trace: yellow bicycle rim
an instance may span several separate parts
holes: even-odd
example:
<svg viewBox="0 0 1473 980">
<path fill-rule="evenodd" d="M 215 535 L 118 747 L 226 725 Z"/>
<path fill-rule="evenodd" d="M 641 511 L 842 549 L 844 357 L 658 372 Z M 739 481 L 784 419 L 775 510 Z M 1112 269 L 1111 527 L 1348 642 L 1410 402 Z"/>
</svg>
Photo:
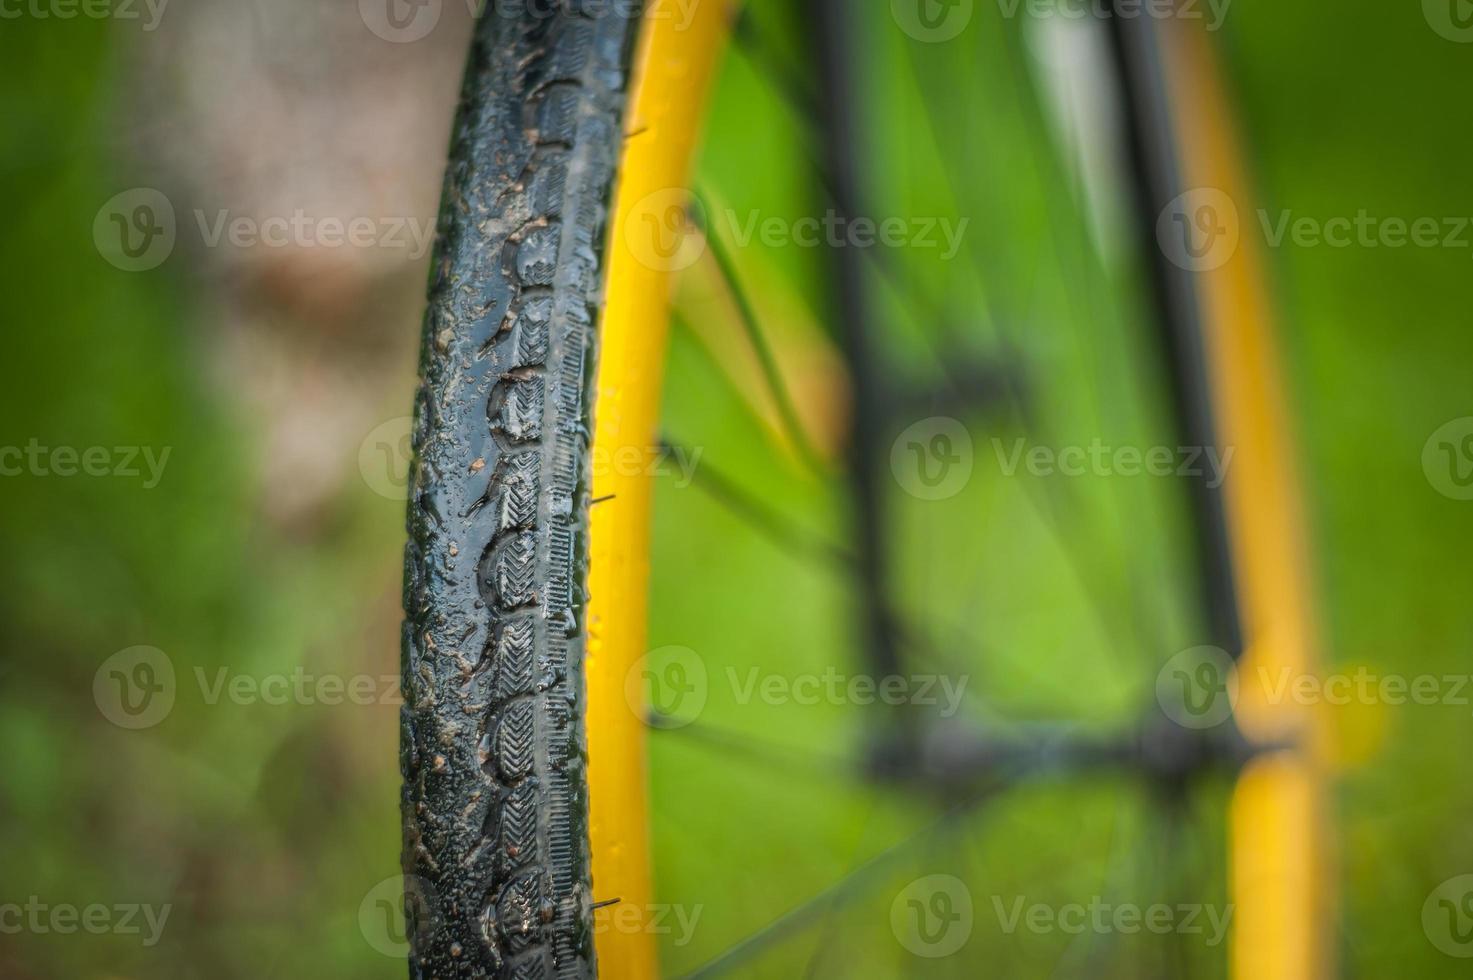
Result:
<svg viewBox="0 0 1473 980">
<path fill-rule="evenodd" d="M 591 518 L 587 661 L 587 717 L 593 889 L 598 902 L 618 902 L 596 918 L 596 951 L 601 975 L 634 980 L 658 976 L 653 933 L 646 927 L 652 900 L 642 679 L 635 675 L 646 652 L 649 513 L 652 487 L 645 466 L 600 465 L 626 458 L 646 459 L 656 442 L 672 283 L 671 264 L 630 243 L 651 210 L 682 207 L 711 81 L 729 28 L 731 12 L 727 2 L 652 0 L 645 14 L 636 54 L 608 253 L 609 257 L 598 372 L 593 449 L 593 509 Z"/>
</svg>

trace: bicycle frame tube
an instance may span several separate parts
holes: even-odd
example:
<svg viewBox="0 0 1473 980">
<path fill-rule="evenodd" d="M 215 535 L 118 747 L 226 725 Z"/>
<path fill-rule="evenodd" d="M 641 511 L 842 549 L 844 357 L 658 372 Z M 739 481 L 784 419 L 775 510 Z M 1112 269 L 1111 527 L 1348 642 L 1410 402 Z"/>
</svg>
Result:
<svg viewBox="0 0 1473 980">
<path fill-rule="evenodd" d="M 696 4 L 649 0 L 641 28 L 624 131 L 624 148 L 609 236 L 605 307 L 601 324 L 593 442 L 594 460 L 624 458 L 622 451 L 646 454 L 656 442 L 672 282 L 671 273 L 631 246 L 631 236 L 646 232 L 640 218 L 688 193 L 689 173 L 712 79 L 729 29 L 732 5 L 724 0 L 702 0 Z M 649 515 L 652 483 L 642 467 L 594 467 L 590 543 L 586 715 L 589 744 L 590 829 L 595 901 L 638 909 L 638 917 L 613 911 L 597 918 L 595 942 L 600 974 L 616 978 L 650 978 L 659 976 L 653 931 L 645 927 L 652 899 L 643 677 L 638 674 L 646 649 Z"/>
</svg>

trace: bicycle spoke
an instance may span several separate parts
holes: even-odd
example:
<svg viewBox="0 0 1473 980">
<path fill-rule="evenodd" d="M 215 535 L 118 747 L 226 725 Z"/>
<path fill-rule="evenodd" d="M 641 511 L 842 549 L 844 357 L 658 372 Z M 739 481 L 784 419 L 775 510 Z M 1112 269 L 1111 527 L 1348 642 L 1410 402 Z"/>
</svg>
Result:
<svg viewBox="0 0 1473 980">
<path fill-rule="evenodd" d="M 784 515 L 708 464 L 702 464 L 693 477 L 693 483 L 721 506 L 779 549 L 802 563 L 818 562 L 829 568 L 852 572 L 858 563 L 854 551 L 827 540 Z M 968 675 L 921 624 L 920 618 L 890 606 L 887 614 L 896 625 L 898 642 L 910 655 L 957 678 Z M 956 623 L 945 623 L 953 635 L 960 638 L 962 647 L 976 654 L 986 652 L 987 645 Z M 975 702 L 978 693 L 968 685 L 963 695 Z M 662 438 L 662 445 L 678 453 L 677 443 Z"/>
<path fill-rule="evenodd" d="M 687 980 L 696 980 L 723 975 L 763 954 L 778 943 L 809 927 L 832 907 L 842 906 L 884 879 L 886 874 L 934 836 L 952 831 L 963 818 L 1003 789 L 1004 784 L 999 784 L 956 806 L 923 831 L 883 851 L 828 888 L 804 901 L 743 939 L 716 958 L 687 975 Z"/>
<path fill-rule="evenodd" d="M 1039 124 L 1045 114 L 1038 92 L 1025 66 L 1016 31 L 1008 31 L 1004 39 L 1013 103 L 1026 105 L 1028 111 L 1020 113 L 1031 138 L 1032 158 L 1042 168 L 1047 168 L 1050 179 L 1059 185 L 1066 182 L 1056 154 L 1048 152 L 1046 135 Z M 1069 223 L 1061 216 L 1056 195 L 1044 194 L 1044 201 L 1049 219 L 1043 224 L 1048 243 L 1044 253 L 1051 258 L 1060 276 L 1075 279 L 1066 268 L 1065 255 L 1071 256 L 1070 269 L 1088 269 L 1097 291 L 1108 274 L 1096 249 L 1081 247 L 1080 236 L 1064 234 L 1060 227 Z M 1137 638 L 1150 633 L 1147 640 L 1162 650 L 1164 639 L 1160 632 L 1151 628 L 1155 620 L 1143 611 L 1141 601 L 1152 592 L 1141 584 L 1141 571 L 1132 563 L 1130 571 L 1132 582 L 1123 599 L 1132 616 Z M 1125 529 L 1127 523 L 1118 494 L 1110 494 L 1116 542 L 1123 550 L 1130 541 L 1140 542 L 1137 532 L 1127 536 Z M 1078 323 L 1089 322 L 1094 306 L 1083 305 L 1078 290 L 1064 290 L 1064 298 L 1073 320 Z M 1116 403 L 1097 394 L 1093 404 L 1101 418 L 1107 416 Z M 1099 363 L 1098 344 L 1089 348 L 1095 362 Z M 1110 317 L 1111 326 L 1118 330 L 1121 325 L 1118 315 Z M 1091 345 L 1094 333 L 1086 331 L 1083 342 Z M 1114 307 L 1106 302 L 1102 307 L 1111 311 Z M 1158 552 L 1161 544 L 1158 538 L 1155 542 Z"/>
<path fill-rule="evenodd" d="M 806 164 L 814 174 L 821 192 L 837 214 L 847 217 L 856 213 L 851 201 L 841 194 L 834 178 L 814 146 L 811 134 L 821 129 L 821 113 L 816 101 L 802 89 L 801 85 L 791 78 L 774 86 L 778 95 L 809 136 Z M 909 295 L 907 285 L 899 280 L 900 272 L 883 249 L 862 249 L 865 258 L 881 276 L 888 288 L 901 297 Z M 936 344 L 936 338 L 923 328 L 919 334 L 936 366 L 955 388 L 961 383 L 954 375 L 954 364 Z M 912 310 L 909 319 L 921 327 L 936 323 L 951 324 L 955 318 L 941 315 L 932 309 L 930 315 L 916 316 Z M 754 60 L 764 63 L 761 58 L 753 54 Z M 771 80 L 772 76 L 763 73 L 764 78 Z"/>
<path fill-rule="evenodd" d="M 783 514 L 740 486 L 718 470 L 704 463 L 693 472 L 692 483 L 732 514 L 789 555 L 804 562 L 821 561 L 825 563 L 852 564 L 855 560 L 854 552 L 826 539 Z M 662 447 L 671 452 L 683 452 L 679 445 L 666 437 L 661 440 Z"/>
<path fill-rule="evenodd" d="M 706 238 L 707 250 L 738 313 L 738 321 L 757 360 L 767 389 L 775 404 L 785 433 L 801 459 L 812 473 L 822 477 L 828 468 L 813 445 L 806 428 L 798 414 L 794 401 L 760 325 L 755 309 L 721 237 L 713 231 L 703 228 Z"/>
<path fill-rule="evenodd" d="M 742 755 L 754 762 L 767 766 L 776 765 L 807 777 L 818 774 L 830 777 L 836 776 L 857 779 L 864 767 L 855 760 L 816 752 L 809 746 L 794 747 L 717 727 L 705 722 L 689 722 L 652 712 L 646 722 L 651 732 L 682 735 L 696 742 Z"/>
<path fill-rule="evenodd" d="M 1054 486 L 1037 487 L 1025 480 L 1025 499 L 1054 539 L 1058 550 L 1116 650 L 1164 649 L 1162 636 L 1147 625 L 1155 621 L 1140 610 L 1141 598 L 1151 591 L 1140 586 L 1137 568 L 1130 566 L 1136 587 L 1126 589 L 1123 603 L 1115 603 L 1103 581 L 1069 543 L 1079 537 L 1080 524 L 1072 522 L 1066 528 L 1064 514 L 1080 514 L 1079 500 L 1066 488 Z M 776 362 L 758 324 L 754 309 L 735 273 L 730 257 L 717 237 L 711 236 L 715 261 L 738 308 L 739 316 L 795 445 L 804 445 L 806 440 L 776 366 Z M 903 293 L 906 289 L 893 262 L 879 249 L 862 250 L 889 288 Z M 813 106 L 802 98 L 793 78 L 786 78 L 781 87 L 787 94 L 792 107 L 812 123 Z M 921 114 L 937 156 L 946 162 L 952 158 L 943 149 L 929 100 L 922 100 L 926 110 Z M 1032 432 L 1043 428 L 1029 410 L 1024 393 L 1014 383 L 1010 393 Z M 773 63 L 772 53 L 761 44 L 756 32 L 748 31 L 746 51 L 765 63 Z M 820 178 L 835 203 L 843 207 L 844 194 L 835 190 L 834 182 L 820 164 Z M 955 200 L 955 183 L 950 167 L 942 167 L 948 194 Z M 985 300 L 979 305 L 981 321 L 994 322 Z M 933 323 L 949 324 L 953 318 L 934 314 L 926 319 Z M 769 538 L 779 540 L 773 521 L 764 520 Z M 919 85 L 919 71 L 908 45 L 906 52 Z M 1016 350 L 1004 331 L 997 333 L 1011 352 Z M 936 351 L 937 361 L 945 367 L 950 362 Z M 916 645 L 934 650 L 935 644 L 927 642 Z M 1123 534 L 1117 510 L 1116 532 Z M 980 279 L 983 269 L 975 269 L 973 276 Z M 747 514 L 761 514 L 747 505 Z M 1059 249 L 1049 249 L 1050 254 L 1057 256 Z"/>
<path fill-rule="evenodd" d="M 1018 322 L 996 315 L 995 303 L 1008 310 L 1012 293 L 988 299 L 988 260 L 971 247 L 962 276 L 978 295 L 963 317 L 952 314 L 955 303 L 924 288 L 921 261 L 875 249 L 841 250 L 835 257 L 834 326 L 852 382 L 854 414 L 846 479 L 855 510 L 849 544 L 838 543 L 784 513 L 718 470 L 702 465 L 693 481 L 711 499 L 792 558 L 853 574 L 857 581 L 859 635 L 868 646 L 868 663 L 875 674 L 898 673 L 902 659 L 955 668 L 948 642 L 937 642 L 937 617 L 928 610 L 906 611 L 892 586 L 880 455 L 898 392 L 868 321 L 877 315 L 864 273 L 871 270 L 934 358 L 942 381 L 933 386 L 964 411 L 972 385 L 946 347 L 964 343 L 963 327 L 975 323 L 989 333 L 1005 367 L 1024 363 Z M 1111 486 L 1096 493 L 1068 482 L 1023 479 L 1018 497 L 1038 523 L 1032 538 L 1051 542 L 1067 579 L 1066 602 L 1085 613 L 1119 660 L 1133 663 L 1164 652 L 1170 599 L 1156 601 L 1153 583 L 1177 562 L 1161 541 L 1144 556 L 1128 497 Z M 967 786 L 975 794 L 919 833 L 879 853 L 687 975 L 695 978 L 731 974 L 806 930 L 818 933 L 800 975 L 810 977 L 835 970 L 833 938 L 842 912 L 902 860 L 953 831 L 974 810 L 1027 775 L 1081 771 L 1081 761 L 1131 764 L 1116 742 L 1091 743 L 1066 730 L 1052 742 L 1043 728 L 1012 724 L 1009 739 L 966 737 L 946 745 L 963 777 L 945 787 Z M 791 111 L 820 137 L 814 152 L 820 191 L 842 215 L 853 215 L 861 192 L 851 115 L 835 93 L 850 90 L 842 6 L 837 0 L 818 0 L 815 46 L 824 84 L 813 93 L 746 13 L 735 30 L 738 47 Z M 748 404 L 812 474 L 830 474 L 800 413 L 777 355 L 732 254 L 713 223 L 705 232 L 710 262 L 728 297 L 766 392 Z M 1185 798 L 1163 801 L 1153 795 L 1119 832 L 1127 853 L 1106 866 L 1106 895 L 1134 889 L 1142 902 L 1175 899 L 1201 864 L 1194 859 L 1186 881 L 1168 872 L 1190 842 Z M 1044 193 L 1044 255 L 1015 280 L 1026 303 L 1049 284 L 1042 260 L 1066 283 L 1060 314 L 1078 328 L 1100 318 L 1093 301 L 1111 285 L 1101 257 L 1069 231 L 1068 205 Z M 664 737 L 683 731 L 690 741 L 801 778 L 864 773 L 862 762 L 805 751 L 701 722 L 688 725 L 654 714 L 649 726 Z M 1013 411 L 1008 418 L 1047 445 L 1051 428 L 1070 432 L 1075 418 L 1058 412 L 1042 418 L 1022 378 L 1004 369 L 997 389 Z M 1181 975 L 1190 965 L 1190 952 L 1179 935 L 1133 941 L 1128 954 L 1140 974 Z M 940 188 L 956 208 L 967 185 L 929 99 L 918 116 L 941 166 Z M 1116 424 L 1140 429 L 1147 393 L 1114 403 L 1092 384 L 1082 408 L 1105 434 Z M 1063 957 L 1097 975 L 1116 963 L 1125 939 L 1112 932 L 1081 939 Z M 1089 378 L 1114 370 L 1136 391 L 1139 372 L 1085 330 L 1078 361 Z M 1043 117 L 1037 94 L 1017 59 L 1009 62 L 1014 95 L 1034 111 L 1021 113 L 1030 124 Z M 1053 154 L 1042 153 L 1036 125 L 1026 144 L 1055 166 L 1040 165 L 1040 181 L 1068 184 Z M 1117 577 L 1080 542 L 1131 558 L 1125 575 Z M 968 659 L 986 662 L 985 645 L 958 627 L 952 636 Z M 911 44 L 903 46 L 916 88 L 924 96 L 926 68 Z M 758 392 L 757 378 L 742 351 L 749 392 Z M 1120 312 L 1106 313 L 1110 326 L 1125 329 Z M 979 593 L 983 569 L 962 596 Z M 1036 213 L 1017 197 L 1014 210 Z"/>
<path fill-rule="evenodd" d="M 1129 630 L 1121 629 L 1119 620 L 1108 612 L 1114 606 L 1096 580 L 1088 573 L 1069 542 L 1078 539 L 1077 528 L 1067 529 L 1062 526 L 1062 513 L 1080 514 L 1079 498 L 1065 488 L 1051 483 L 1041 491 L 1052 499 L 1042 505 L 1031 482 L 1025 481 L 1035 512 L 1049 522 L 1061 552 L 1069 562 L 1079 585 L 1088 595 L 1100 620 L 1118 648 L 1141 647 L 1146 640 L 1142 624 L 1149 620 L 1137 608 L 1140 597 L 1148 593 L 1137 581 L 1125 593 L 1124 601 L 1132 614 Z M 944 187 L 955 208 L 959 203 L 956 174 L 957 154 L 947 152 L 941 138 L 933 100 L 921 98 L 923 109 L 920 115 L 932 148 L 941 164 Z M 974 283 L 982 294 L 977 304 L 983 322 L 992 326 L 996 340 L 1004 346 L 1007 361 L 1022 363 L 1018 345 L 1004 321 L 991 314 L 982 284 L 988 274 L 976 252 L 969 249 Z M 1004 375 L 1004 379 L 1014 382 L 1013 400 L 1029 431 L 1046 444 L 1050 441 L 1039 420 L 1029 407 L 1026 392 L 1019 389 L 1012 375 Z M 1060 276 L 1067 282 L 1073 279 L 1062 266 L 1056 217 L 1052 213 L 1045 225 L 1051 245 L 1043 250 L 1053 261 Z M 1065 289 L 1064 294 L 1074 322 L 1088 322 L 1074 289 Z M 905 49 L 916 85 L 922 87 L 920 61 L 907 44 Z M 1046 167 L 1054 161 L 1050 153 L 1035 153 L 1036 162 Z M 1034 263 L 1029 275 L 1036 279 L 1037 267 Z M 1152 637 L 1151 641 L 1159 648 L 1159 637 Z M 950 322 L 949 318 L 940 317 L 939 322 Z M 1046 203 L 1054 199 L 1045 194 Z M 1132 565 L 1132 575 L 1139 572 Z M 1123 536 L 1116 539 L 1123 545 Z"/>
<path fill-rule="evenodd" d="M 1127 829 L 1121 830 L 1117 819 L 1116 838 L 1124 840 L 1123 853 L 1116 855 L 1113 870 L 1108 869 L 1104 890 L 1107 901 L 1111 895 L 1128 895 L 1132 899 L 1151 900 L 1152 884 L 1159 875 L 1160 854 L 1155 835 L 1150 832 L 1150 812 L 1138 799 L 1129 812 Z M 1079 972 L 1085 975 L 1102 975 L 1119 951 L 1121 936 L 1117 930 L 1104 934 L 1096 933 L 1082 939 L 1083 963 Z M 1136 974 L 1144 979 L 1147 975 L 1144 963 L 1136 963 Z"/>
<path fill-rule="evenodd" d="M 1110 612 L 1114 604 L 1092 575 L 1084 571 L 1078 557 L 1067 543 L 1078 536 L 1059 524 L 1059 513 L 1074 510 L 1067 500 L 1062 507 L 1057 499 L 1045 505 L 1037 498 L 1040 492 L 1064 496 L 1064 491 L 1035 490 L 1030 483 L 1027 490 L 1028 500 L 1036 514 L 1045 520 L 1081 588 L 1089 597 L 1100 621 L 1118 649 L 1142 646 L 1140 628 L 1123 630 Z M 900 272 L 885 253 L 877 249 L 865 249 L 863 254 L 889 290 L 912 300 L 907 306 L 913 320 L 921 324 L 951 324 L 956 319 L 926 302 L 928 297 L 909 296 L 906 285 L 899 278 Z M 953 389 L 965 388 L 965 383 L 956 377 L 955 368 L 950 359 L 936 346 L 930 333 L 923 330 L 921 334 L 938 366 L 942 369 Z M 833 204 L 843 213 L 848 213 L 840 194 L 834 191 L 831 180 L 820 169 L 820 177 Z M 977 317 L 984 325 L 995 322 L 983 300 L 976 308 Z M 1146 594 L 1148 589 L 1128 589 L 1127 603 L 1135 604 L 1138 596 Z M 1015 387 L 1009 391 L 1021 411 L 1024 407 L 1024 394 Z M 1022 363 L 1011 343 L 1006 363 Z M 1006 369 L 1001 376 L 1008 380 Z"/>
<path fill-rule="evenodd" d="M 1111 612 L 1118 604 L 1107 595 L 1099 578 L 1086 569 L 1069 542 L 1078 539 L 1078 527 L 1064 528 L 1062 514 L 1080 512 L 1079 500 L 1066 489 L 1051 486 L 1038 491 L 1027 481 L 1028 503 L 1046 523 L 1071 570 L 1117 650 L 1136 649 L 1165 650 L 1164 638 L 1148 625 L 1155 620 L 1140 610 L 1140 601 L 1152 591 L 1140 585 L 1139 570 L 1132 564 L 1133 587 L 1124 590 L 1123 605 L 1129 612 L 1129 626 Z M 932 149 L 943 164 L 942 175 L 947 196 L 957 202 L 954 155 L 946 153 L 942 143 L 932 100 L 922 98 L 922 118 Z M 927 299 L 909 292 L 893 262 L 880 249 L 862 250 L 888 288 L 914 302 Z M 782 76 L 778 90 L 799 117 L 815 128 L 819 122 L 814 103 L 806 97 L 790 73 Z M 754 31 L 748 33 L 744 50 L 764 66 L 776 67 L 774 54 L 762 45 L 760 36 Z M 844 213 L 852 212 L 828 171 L 820 164 L 817 168 L 822 183 L 832 202 Z M 1028 89 L 1031 105 L 1041 114 L 1041 106 L 1028 85 L 1021 65 L 1010 58 L 1010 67 L 1024 79 L 1012 78 L 1015 98 L 1023 87 Z M 917 320 L 949 327 L 956 319 L 929 305 Z M 974 315 L 984 325 L 998 325 L 984 297 L 973 308 Z M 950 360 L 932 345 L 932 353 L 954 386 L 959 385 Z M 920 87 L 920 67 L 911 45 L 903 46 L 915 81 Z M 993 330 L 998 339 L 1006 342 L 1010 361 L 1021 362 L 1014 345 L 1000 330 Z M 1072 289 L 1064 291 L 1078 322 L 1083 315 Z M 1118 498 L 1112 497 L 1116 509 L 1117 540 L 1124 544 L 1123 527 L 1118 510 Z M 1020 410 L 1026 412 L 1023 393 L 1015 389 L 1011 392 Z M 1028 428 L 1038 436 L 1042 430 L 1036 418 L 1030 416 Z M 1061 251 L 1056 245 L 1044 251 L 1058 263 Z M 986 270 L 974 268 L 974 285 L 980 286 Z M 1040 152 L 1035 155 L 1051 163 L 1053 155 Z M 928 343 L 933 339 L 928 332 L 921 331 Z M 1040 492 L 1051 500 L 1039 500 Z M 976 266 L 977 257 L 968 250 Z M 1050 220 L 1050 229 L 1059 222 Z"/>
<path fill-rule="evenodd" d="M 837 917 L 842 907 L 836 896 L 835 900 L 830 902 L 820 925 L 820 935 L 806 964 L 802 975 L 805 980 L 816 980 L 820 975 L 817 971 L 827 955 L 840 945 L 833 941 Z M 873 821 L 875 805 L 872 801 L 866 812 L 850 863 L 853 866 L 865 837 Z M 830 963 L 828 975 L 842 975 L 841 971 L 834 969 L 834 964 Z"/>
<path fill-rule="evenodd" d="M 1116 647 L 1164 649 L 1164 637 L 1153 627 L 1154 619 L 1139 608 L 1143 597 L 1152 593 L 1140 583 L 1140 569 L 1131 564 L 1132 587 L 1124 590 L 1123 603 L 1130 615 L 1128 632 L 1108 611 L 1116 604 L 1105 597 L 1098 583 L 1068 546 L 1078 528 L 1066 529 L 1059 524 L 1062 513 L 1081 513 L 1079 498 L 1066 489 L 1052 486 L 1041 491 L 1053 499 L 1043 507 L 1031 485 L 1028 491 L 1037 514 L 1054 524 L 1055 537 L 1074 571 L 1076 580 L 1087 593 Z M 954 207 L 958 200 L 956 170 L 958 154 L 946 152 L 933 100 L 921 97 L 921 116 L 931 146 L 941 164 L 943 185 Z M 1031 122 L 1042 117 L 1042 107 L 1017 56 L 1016 45 L 1007 44 L 1013 102 L 1024 102 L 1034 111 L 1021 113 L 1022 118 Z M 1054 194 L 1044 196 L 1050 217 L 1044 226 L 1051 244 L 1043 250 L 1066 282 L 1076 279 L 1063 268 L 1060 226 Z M 1022 361 L 1003 321 L 990 314 L 984 292 L 977 305 L 982 323 L 995 325 L 997 340 L 1005 345 L 1009 360 Z M 1057 183 L 1064 182 L 1052 153 L 1043 151 L 1036 125 L 1032 127 L 1035 163 Z M 1043 433 L 1039 420 L 1028 411 L 1024 392 L 1014 391 L 1014 399 L 1031 432 Z M 1089 321 L 1073 288 L 1063 291 L 1074 322 Z M 1126 539 L 1119 498 L 1111 494 L 1117 544 L 1124 548 Z M 910 44 L 904 47 L 914 82 L 923 89 L 921 61 Z M 969 249 L 974 282 L 980 290 L 987 273 L 978 255 Z M 951 319 L 932 310 L 934 321 L 948 324 Z M 1102 270 L 1097 261 L 1088 264 L 1098 277 Z M 1038 265 L 1030 264 L 1030 276 L 1036 276 Z M 1095 404 L 1103 411 L 1103 402 Z"/>
<path fill-rule="evenodd" d="M 734 47 L 749 60 L 759 77 L 770 84 L 780 100 L 786 103 L 799 119 L 811 120 L 817 117 L 819 109 L 803 75 L 777 53 L 749 6 L 743 8 L 737 19 L 733 32 Z"/>
<path fill-rule="evenodd" d="M 1015 44 L 1006 44 L 1014 102 L 1025 102 L 1033 111 L 1021 113 L 1022 118 L 1036 125 L 1029 126 L 1035 148 L 1033 159 L 1058 184 L 1066 183 L 1053 154 L 1041 148 L 1044 142 L 1035 122 L 1045 114 Z M 1130 632 L 1137 648 L 1148 642 L 1152 649 L 1166 650 L 1164 638 L 1154 627 L 1155 618 L 1144 613 L 1139 604 L 1151 591 L 1141 585 L 1139 568 L 1131 564 L 1132 587 L 1124 591 L 1123 601 L 1130 614 Z M 942 174 L 949 197 L 956 202 L 955 153 L 947 153 L 941 141 L 933 100 L 922 98 L 922 118 L 936 156 L 942 163 Z M 1072 282 L 1073 278 L 1064 267 L 1062 239 L 1071 237 L 1059 234 L 1060 221 L 1054 195 L 1043 195 L 1050 219 L 1043 225 L 1050 245 L 1042 251 L 1052 260 L 1060 276 Z M 1078 582 L 1089 591 L 1098 612 L 1109 606 L 1066 542 L 1076 536 L 1061 527 L 1055 537 L 1060 538 L 1061 550 L 1073 565 Z M 1063 488 L 1052 485 L 1043 492 L 1053 497 L 1046 510 L 1036 507 L 1039 514 L 1057 523 L 1061 512 L 1080 513 L 1079 498 Z M 1075 290 L 1067 289 L 1063 292 L 1074 322 L 1086 322 L 1089 318 Z M 1124 549 L 1127 543 L 1119 498 L 1111 494 L 1117 545 Z M 1017 360 L 1017 345 L 1001 321 L 987 314 L 985 320 L 998 326 L 997 337 Z M 916 84 L 920 85 L 921 63 L 909 45 L 905 48 Z M 986 271 L 975 252 L 968 250 L 974 269 L 974 280 L 986 279 Z M 1103 271 L 1098 262 L 1074 262 L 1076 267 L 1089 266 L 1097 278 Z M 1027 419 L 1026 428 L 1039 434 L 1043 429 L 1035 415 Z M 1120 629 L 1110 629 L 1117 646 L 1124 646 Z M 1014 397 L 1021 411 L 1028 412 L 1020 391 Z M 1211 610 L 1214 623 L 1223 619 L 1219 608 Z M 1107 406 L 1097 399 L 1096 406 L 1102 414 Z M 1114 622 L 1113 617 L 1104 616 L 1101 625 Z M 979 304 L 985 312 L 987 303 L 984 297 Z M 1191 444 L 1207 444 L 1201 441 L 1186 440 Z M 1075 256 L 1080 250 L 1074 248 L 1068 253 Z M 1214 635 L 1222 631 L 1220 627 L 1213 627 Z"/>
</svg>

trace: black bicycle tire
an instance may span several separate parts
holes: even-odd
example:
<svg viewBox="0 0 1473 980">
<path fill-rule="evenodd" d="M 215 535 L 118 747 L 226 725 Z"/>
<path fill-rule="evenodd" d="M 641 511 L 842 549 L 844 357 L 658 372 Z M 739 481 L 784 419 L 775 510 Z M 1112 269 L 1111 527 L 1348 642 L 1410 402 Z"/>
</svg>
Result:
<svg viewBox="0 0 1473 980">
<path fill-rule="evenodd" d="M 407 519 L 401 756 L 406 909 L 411 978 L 488 977 L 589 980 L 596 975 L 589 848 L 583 677 L 591 411 L 605 229 L 622 142 L 621 120 L 639 11 L 604 0 L 510 0 L 489 5 L 477 24 L 452 141 L 429 289 L 414 427 L 414 479 Z"/>
</svg>

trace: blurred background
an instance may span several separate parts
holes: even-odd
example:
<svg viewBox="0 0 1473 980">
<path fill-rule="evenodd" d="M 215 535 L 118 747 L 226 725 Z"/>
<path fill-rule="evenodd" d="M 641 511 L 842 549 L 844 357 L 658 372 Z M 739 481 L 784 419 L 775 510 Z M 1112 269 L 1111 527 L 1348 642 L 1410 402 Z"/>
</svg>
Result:
<svg viewBox="0 0 1473 980">
<path fill-rule="evenodd" d="M 276 0 L 0 1 L 3 371 L 0 393 L 0 977 L 17 978 L 403 976 L 397 751 L 398 643 L 410 411 L 433 224 L 473 8 L 454 0 L 413 7 Z M 743 976 L 974 976 L 1226 975 L 1211 915 L 1227 916 L 1223 781 L 1196 788 L 1172 820 L 1129 779 L 1054 780 L 999 796 L 944 838 L 930 838 L 937 806 L 845 777 L 842 760 L 860 754 L 869 715 L 851 700 L 750 699 L 750 683 L 852 670 L 858 616 L 844 577 L 772 543 L 709 491 L 714 474 L 826 541 L 845 535 L 841 491 L 807 472 L 760 389 L 727 292 L 703 262 L 683 282 L 666 386 L 667 436 L 694 454 L 658 467 L 650 660 L 702 673 L 700 716 L 653 738 L 654 825 L 664 964 L 672 976 L 696 969 L 793 907 L 817 911 L 733 972 Z M 1439 680 L 1436 704 L 1355 703 L 1335 712 L 1340 965 L 1343 976 L 1463 976 L 1473 937 L 1473 746 L 1473 633 L 1466 548 L 1473 543 L 1473 333 L 1468 322 L 1473 188 L 1459 171 L 1469 152 L 1473 29 L 1463 0 L 1302 5 L 1235 0 L 1201 8 L 1227 70 L 1259 198 L 1241 232 L 1263 238 L 1276 300 L 1330 672 Z M 925 391 L 942 363 L 1021 378 L 1034 414 L 979 405 L 955 413 L 977 448 L 966 490 L 936 502 L 914 487 L 891 487 L 899 595 L 934 632 L 972 715 L 997 721 L 1068 718 L 1083 731 L 1112 730 L 1150 699 L 1159 666 L 1200 632 L 1182 608 L 1179 490 L 1165 480 L 1099 475 L 1072 482 L 1006 469 L 1016 444 L 1152 446 L 1167 438 L 1160 380 L 1151 378 L 1144 300 L 1093 127 L 1107 112 L 1073 71 L 1094 56 L 1071 6 L 971 2 L 954 37 L 919 39 L 883 4 L 860 17 L 873 215 L 933 218 L 941 245 L 903 250 L 873 303 L 894 373 Z M 823 251 L 792 242 L 795 218 L 816 214 L 811 138 L 785 74 L 804 66 L 806 41 L 791 7 L 757 0 L 749 14 L 766 47 L 733 53 L 721 73 L 697 183 L 711 233 L 723 237 L 821 458 L 841 459 L 848 386 L 824 315 Z M 1200 904 L 1204 933 L 1161 937 L 1018 927 L 1015 909 L 1184 901 Z M 960 949 L 916 945 L 892 913 L 935 874 L 963 882 L 970 923 Z M 1283 220 L 1436 221 L 1436 236 L 1273 237 Z M 826 892 L 856 868 L 871 868 L 862 891 Z M 928 335 L 918 296 L 946 322 Z"/>
</svg>

